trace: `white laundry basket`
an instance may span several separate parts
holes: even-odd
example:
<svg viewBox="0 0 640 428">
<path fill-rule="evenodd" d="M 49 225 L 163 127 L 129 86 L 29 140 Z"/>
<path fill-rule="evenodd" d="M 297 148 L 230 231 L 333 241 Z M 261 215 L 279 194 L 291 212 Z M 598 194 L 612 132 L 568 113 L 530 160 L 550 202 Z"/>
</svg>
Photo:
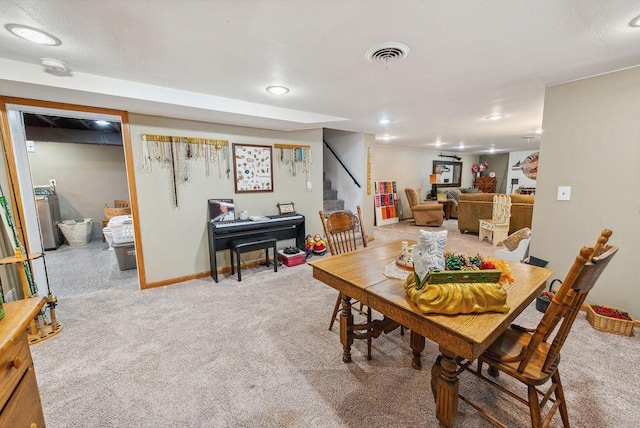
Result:
<svg viewBox="0 0 640 428">
<path fill-rule="evenodd" d="M 68 244 L 72 246 L 86 244 L 91 241 L 92 227 L 92 218 L 86 218 L 81 221 L 71 220 L 65 220 L 58 224 L 58 226 L 62 232 L 63 235 Z"/>
</svg>

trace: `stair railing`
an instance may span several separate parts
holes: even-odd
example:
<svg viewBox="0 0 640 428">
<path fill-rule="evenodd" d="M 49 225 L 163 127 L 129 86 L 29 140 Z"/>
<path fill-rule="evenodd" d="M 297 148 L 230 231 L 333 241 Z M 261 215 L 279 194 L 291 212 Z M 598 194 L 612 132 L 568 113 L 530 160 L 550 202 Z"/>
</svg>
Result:
<svg viewBox="0 0 640 428">
<path fill-rule="evenodd" d="M 323 141 L 325 145 L 333 155 L 339 163 L 351 178 L 354 182 L 355 185 L 359 188 L 361 188 L 361 186 L 357 180 L 341 160 L 324 138 L 323 137 Z"/>
</svg>

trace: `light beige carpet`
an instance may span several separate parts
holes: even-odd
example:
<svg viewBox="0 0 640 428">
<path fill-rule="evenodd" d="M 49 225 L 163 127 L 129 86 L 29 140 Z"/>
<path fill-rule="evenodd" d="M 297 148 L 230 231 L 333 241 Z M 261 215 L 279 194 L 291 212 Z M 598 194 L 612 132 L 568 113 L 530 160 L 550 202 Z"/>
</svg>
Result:
<svg viewBox="0 0 640 428">
<path fill-rule="evenodd" d="M 337 292 L 312 278 L 310 265 L 274 270 L 261 267 L 243 270 L 242 283 L 228 276 L 216 284 L 208 278 L 141 292 L 134 285 L 61 298 L 57 312 L 65 330 L 53 338 L 31 347 L 48 427 L 437 427 L 428 369 L 438 354 L 436 346 L 427 341 L 421 372 L 412 369 L 408 334 L 402 337 L 397 331 L 373 341 L 373 360 L 366 361 L 366 343 L 357 341 L 353 348 L 353 364 L 342 363 L 338 331 L 326 330 Z M 640 342 L 636 336 L 630 338 L 594 331 L 581 314 L 565 347 L 561 369 L 573 427 L 636 427 L 640 421 L 637 359 Z M 529 418 L 521 407 L 487 389 L 475 379 L 462 375 L 461 390 L 501 416 L 511 427 L 529 426 Z M 485 251 L 494 251 L 489 244 L 477 242 L 477 235 L 462 235 L 451 227 L 449 244 L 457 249 Z M 405 224 L 375 229 L 376 242 L 413 235 L 419 228 Z M 457 427 L 487 427 L 492 426 L 461 402 Z M 523 313 L 518 323 L 533 327 L 542 315 L 532 306 Z M 561 426 L 557 416 L 551 426 Z"/>
</svg>

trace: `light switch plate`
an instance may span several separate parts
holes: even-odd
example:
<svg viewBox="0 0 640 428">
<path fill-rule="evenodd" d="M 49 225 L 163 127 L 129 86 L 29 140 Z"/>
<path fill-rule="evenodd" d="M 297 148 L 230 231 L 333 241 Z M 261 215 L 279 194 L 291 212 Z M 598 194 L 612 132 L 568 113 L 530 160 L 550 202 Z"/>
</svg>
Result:
<svg viewBox="0 0 640 428">
<path fill-rule="evenodd" d="M 558 200 L 566 200 L 566 201 L 570 200 L 571 187 L 569 186 L 558 186 L 557 199 Z"/>
</svg>

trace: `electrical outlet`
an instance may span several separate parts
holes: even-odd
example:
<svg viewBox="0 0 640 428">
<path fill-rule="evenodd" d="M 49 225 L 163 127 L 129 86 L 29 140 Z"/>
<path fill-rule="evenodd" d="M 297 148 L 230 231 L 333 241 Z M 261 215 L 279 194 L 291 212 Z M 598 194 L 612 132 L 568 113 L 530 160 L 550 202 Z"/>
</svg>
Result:
<svg viewBox="0 0 640 428">
<path fill-rule="evenodd" d="M 569 186 L 558 186 L 557 196 L 557 200 L 564 200 L 569 201 L 570 199 L 571 187 Z"/>
<path fill-rule="evenodd" d="M 55 179 L 51 179 L 49 180 L 50 186 L 51 186 L 55 188 L 56 186 L 56 181 Z"/>
</svg>

